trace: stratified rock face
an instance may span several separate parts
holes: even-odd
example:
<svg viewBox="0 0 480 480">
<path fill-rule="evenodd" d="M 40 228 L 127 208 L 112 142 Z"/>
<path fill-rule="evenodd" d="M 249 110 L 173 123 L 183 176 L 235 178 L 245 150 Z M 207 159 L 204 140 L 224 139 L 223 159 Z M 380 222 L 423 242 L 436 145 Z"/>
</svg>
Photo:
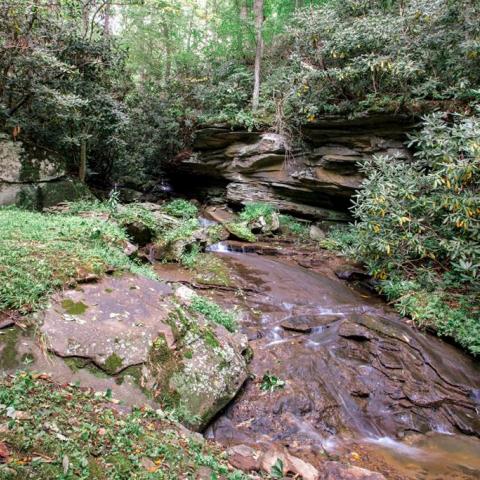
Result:
<svg viewBox="0 0 480 480">
<path fill-rule="evenodd" d="M 69 201 L 92 196 L 85 186 L 77 181 L 66 177 L 64 161 L 40 149 L 33 149 L 27 153 L 21 141 L 12 141 L 8 136 L 0 134 L 0 205 L 16 205 L 26 208 L 40 210 L 54 205 L 63 201 Z"/>
<path fill-rule="evenodd" d="M 184 295 L 175 295 L 170 287 L 157 281 L 130 275 L 108 277 L 95 284 L 87 284 L 78 289 L 68 290 L 56 296 L 51 305 L 42 315 L 40 331 L 50 351 L 60 358 L 79 359 L 92 365 L 109 375 L 116 376 L 129 371 L 138 380 L 141 387 L 151 396 L 164 404 L 181 408 L 184 413 L 188 412 L 187 422 L 189 426 L 200 429 L 235 396 L 247 377 L 247 365 L 243 354 L 246 348 L 246 336 L 232 334 L 221 326 L 209 322 L 202 316 L 189 309 L 189 299 Z"/>
<path fill-rule="evenodd" d="M 375 155 L 389 155 L 403 162 L 411 157 L 404 145 L 406 133 L 413 123 L 409 118 L 379 116 L 352 120 L 334 117 L 311 123 L 303 129 L 303 147 L 289 150 L 284 136 L 268 132 L 249 132 L 232 130 L 227 127 L 204 128 L 197 132 L 191 157 L 180 156 L 174 168 L 193 175 L 228 180 L 227 198 L 231 203 L 242 204 L 255 201 L 267 202 L 278 206 L 282 211 L 313 218 L 338 221 L 345 221 L 349 217 L 345 214 L 350 198 L 361 185 L 362 177 L 359 172 L 359 162 Z"/>
</svg>

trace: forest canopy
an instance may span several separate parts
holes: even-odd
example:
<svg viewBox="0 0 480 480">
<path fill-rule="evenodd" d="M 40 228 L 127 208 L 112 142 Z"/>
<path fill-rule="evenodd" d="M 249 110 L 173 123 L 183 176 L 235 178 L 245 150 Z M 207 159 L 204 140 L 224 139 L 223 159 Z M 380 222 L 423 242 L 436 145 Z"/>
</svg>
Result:
<svg viewBox="0 0 480 480">
<path fill-rule="evenodd" d="M 313 121 L 322 114 L 386 111 L 417 113 L 437 106 L 462 110 L 479 99 L 480 43 L 480 7 L 475 0 L 224 0 L 7 0 L 0 1 L 0 68 L 0 121 L 4 132 L 15 131 L 26 143 L 57 151 L 69 162 L 72 173 L 81 168 L 80 177 L 88 173 L 92 180 L 105 178 L 105 174 L 161 171 L 161 163 L 189 144 L 193 125 L 219 121 L 252 129 L 263 125 L 286 129 Z"/>
</svg>

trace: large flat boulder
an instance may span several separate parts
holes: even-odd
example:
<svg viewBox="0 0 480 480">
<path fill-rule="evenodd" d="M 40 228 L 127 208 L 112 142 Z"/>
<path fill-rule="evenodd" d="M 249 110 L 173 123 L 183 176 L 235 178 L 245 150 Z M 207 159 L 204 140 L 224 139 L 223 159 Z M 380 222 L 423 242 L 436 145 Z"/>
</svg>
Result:
<svg viewBox="0 0 480 480">
<path fill-rule="evenodd" d="M 176 408 L 183 413 L 186 423 L 193 428 L 201 428 L 235 396 L 247 377 L 247 363 L 243 355 L 246 349 L 246 337 L 230 333 L 223 327 L 209 321 L 191 308 L 189 299 L 180 295 L 175 295 L 171 287 L 158 281 L 132 275 L 106 277 L 97 283 L 83 285 L 56 295 L 40 319 L 40 332 L 45 340 L 48 350 L 63 359 L 77 359 L 98 369 L 111 377 L 119 376 L 123 373 L 133 371 L 140 387 L 163 405 Z"/>
<path fill-rule="evenodd" d="M 50 181 L 65 176 L 65 164 L 57 157 L 48 153 L 42 149 L 34 147 L 29 148 L 28 152 L 21 141 L 14 141 L 8 136 L 4 134 L 0 134 L 0 183 L 26 183 Z"/>
<path fill-rule="evenodd" d="M 92 194 L 85 185 L 77 180 L 66 177 L 65 162 L 54 154 L 38 147 L 31 146 L 27 149 L 21 141 L 14 141 L 8 136 L 0 133 L 0 205 L 16 205 L 23 208 L 41 210 L 65 201 L 72 201 L 84 198 L 92 198 Z"/>
</svg>

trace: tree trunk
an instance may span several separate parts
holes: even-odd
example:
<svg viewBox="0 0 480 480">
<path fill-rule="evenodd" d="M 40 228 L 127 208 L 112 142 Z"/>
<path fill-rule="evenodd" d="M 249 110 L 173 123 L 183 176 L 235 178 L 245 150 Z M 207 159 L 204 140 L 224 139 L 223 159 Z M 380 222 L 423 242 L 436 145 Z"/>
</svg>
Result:
<svg viewBox="0 0 480 480">
<path fill-rule="evenodd" d="M 172 49 L 170 33 L 169 25 L 167 23 L 169 18 L 167 18 L 162 25 L 163 35 L 164 37 L 166 58 L 165 63 L 165 82 L 169 81 L 171 77 L 172 61 Z"/>
<path fill-rule="evenodd" d="M 87 143 L 86 139 L 82 139 L 80 145 L 80 157 L 79 172 L 78 177 L 79 175 L 79 180 L 84 183 L 86 178 L 87 158 Z"/>
<path fill-rule="evenodd" d="M 252 107 L 254 111 L 258 110 L 260 93 L 261 72 L 261 68 L 264 44 L 262 31 L 264 19 L 264 0 L 254 0 L 255 32 L 256 30 L 256 54 L 255 59 L 254 82 L 254 88 L 252 102 Z"/>
<path fill-rule="evenodd" d="M 106 38 L 110 38 L 112 33 L 111 26 L 111 9 L 112 5 L 110 0 L 107 0 L 104 8 L 103 21 L 103 27 L 104 35 Z"/>
</svg>

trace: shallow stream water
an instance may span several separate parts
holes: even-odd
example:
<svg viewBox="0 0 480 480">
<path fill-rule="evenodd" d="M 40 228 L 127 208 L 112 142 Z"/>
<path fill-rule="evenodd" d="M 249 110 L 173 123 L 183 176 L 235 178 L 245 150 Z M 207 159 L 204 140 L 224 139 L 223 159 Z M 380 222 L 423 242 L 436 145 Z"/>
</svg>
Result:
<svg viewBox="0 0 480 480">
<path fill-rule="evenodd" d="M 226 248 L 217 248 L 217 254 L 228 267 L 234 285 L 240 288 L 236 295 L 220 290 L 215 294 L 216 300 L 229 306 L 236 305 L 241 313 L 241 330 L 248 335 L 254 354 L 252 368 L 255 379 L 247 383 L 238 397 L 208 429 L 205 435 L 227 446 L 238 444 L 266 447 L 270 444 L 286 446 L 290 452 L 318 466 L 326 458 L 339 458 L 380 472 L 391 479 L 480 479 L 480 371 L 477 364 L 455 347 L 437 338 L 414 329 L 375 297 L 356 292 L 342 282 L 275 258 L 245 253 L 225 253 Z M 267 393 L 260 388 L 263 375 L 267 372 L 286 382 L 284 387 Z"/>
<path fill-rule="evenodd" d="M 155 265 L 158 272 L 165 281 L 189 283 L 227 307 L 237 309 L 241 331 L 247 335 L 254 355 L 251 365 L 253 378 L 246 383 L 237 397 L 216 419 L 205 432 L 205 436 L 227 446 L 245 444 L 264 450 L 274 446 L 286 447 L 290 453 L 320 467 L 326 459 L 333 459 L 381 472 L 388 479 L 399 480 L 480 479 L 480 369 L 478 363 L 455 347 L 431 335 L 418 331 L 397 315 L 376 295 L 353 289 L 333 275 L 328 266 L 320 273 L 301 267 L 287 254 L 276 257 L 251 253 L 254 248 L 237 245 L 232 253 L 227 244 L 221 244 L 209 254 L 220 260 L 227 271 L 231 287 L 196 284 L 191 274 L 177 265 Z M 17 329 L 0 329 L 0 363 L 4 373 L 26 368 L 49 373 L 59 382 L 77 382 L 100 391 L 109 389 L 127 406 L 151 403 L 130 377 L 113 378 L 97 370 L 79 368 L 56 356 L 44 356 L 44 346 L 32 336 Z M 266 373 L 286 382 L 283 387 L 270 391 L 261 390 L 262 379 Z"/>
</svg>

